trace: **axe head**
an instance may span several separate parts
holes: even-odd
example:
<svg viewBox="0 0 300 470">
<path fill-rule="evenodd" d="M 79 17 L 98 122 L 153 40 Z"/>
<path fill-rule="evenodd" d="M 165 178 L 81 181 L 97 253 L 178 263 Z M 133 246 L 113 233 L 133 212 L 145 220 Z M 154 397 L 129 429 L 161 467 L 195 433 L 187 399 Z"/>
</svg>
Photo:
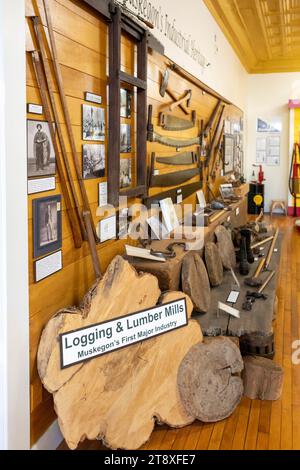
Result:
<svg viewBox="0 0 300 470">
<path fill-rule="evenodd" d="M 163 98 L 164 97 L 168 86 L 169 78 L 169 71 L 167 68 L 162 77 L 162 79 L 160 89 L 160 94 Z"/>
</svg>

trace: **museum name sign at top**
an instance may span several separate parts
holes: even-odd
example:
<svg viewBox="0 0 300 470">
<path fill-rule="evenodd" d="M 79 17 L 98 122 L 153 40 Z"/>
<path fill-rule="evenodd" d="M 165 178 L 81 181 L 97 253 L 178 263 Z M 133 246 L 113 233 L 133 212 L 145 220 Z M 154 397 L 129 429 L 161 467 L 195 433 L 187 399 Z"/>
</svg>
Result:
<svg viewBox="0 0 300 470">
<path fill-rule="evenodd" d="M 155 6 L 152 1 L 146 0 L 126 0 L 126 7 L 134 14 L 148 21 L 154 26 L 154 31 L 159 33 L 158 39 L 160 40 L 165 38 L 172 42 L 175 46 L 181 50 L 201 67 L 204 69 L 207 66 L 208 62 L 207 58 L 201 53 L 200 47 L 192 36 L 192 35 L 185 32 L 177 25 L 177 20 L 165 11 L 161 5 Z M 124 0 L 117 0 L 120 5 L 124 4 Z"/>
</svg>

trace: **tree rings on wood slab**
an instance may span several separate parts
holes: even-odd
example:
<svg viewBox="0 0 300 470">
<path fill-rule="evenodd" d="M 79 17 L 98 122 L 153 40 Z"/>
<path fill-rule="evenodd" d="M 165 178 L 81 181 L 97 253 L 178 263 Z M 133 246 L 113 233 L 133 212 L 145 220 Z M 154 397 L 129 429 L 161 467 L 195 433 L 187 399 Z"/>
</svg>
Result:
<svg viewBox="0 0 300 470">
<path fill-rule="evenodd" d="M 215 233 L 217 240 L 217 247 L 219 251 L 224 268 L 228 270 L 235 268 L 236 264 L 236 258 L 235 251 L 230 231 L 221 225 L 216 228 Z"/>
<path fill-rule="evenodd" d="M 223 267 L 222 260 L 220 256 L 219 251 L 215 243 L 211 242 L 207 242 L 205 246 L 205 252 L 204 254 L 205 258 L 205 262 L 210 282 L 213 287 L 216 287 L 222 284 L 223 280 Z"/>
<path fill-rule="evenodd" d="M 190 296 L 196 311 L 201 313 L 205 313 L 209 310 L 211 299 L 210 284 L 205 265 L 200 255 L 194 251 L 185 256 L 182 265 L 182 284 L 183 292 Z"/>
<path fill-rule="evenodd" d="M 238 375 L 243 369 L 243 361 L 238 347 L 229 339 L 225 337 L 218 337 L 209 341 L 193 346 L 183 360 L 178 371 L 178 382 L 179 392 L 182 402 L 188 413 L 192 415 L 199 420 L 205 422 L 216 422 L 224 419 L 230 416 L 239 404 L 243 395 L 243 381 Z"/>
<path fill-rule="evenodd" d="M 263 357 L 249 356 L 244 358 L 244 369 L 243 373 L 244 387 L 244 395 L 251 399 L 269 400 L 274 401 L 279 399 L 282 393 L 283 385 L 284 372 L 282 368 L 271 360 Z"/>
</svg>

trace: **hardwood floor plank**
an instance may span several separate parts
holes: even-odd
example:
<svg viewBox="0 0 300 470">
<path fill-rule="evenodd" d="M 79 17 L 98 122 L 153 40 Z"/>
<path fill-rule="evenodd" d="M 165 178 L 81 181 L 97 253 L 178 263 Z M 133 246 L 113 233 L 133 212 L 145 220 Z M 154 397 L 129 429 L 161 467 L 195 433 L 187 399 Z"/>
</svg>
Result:
<svg viewBox="0 0 300 470">
<path fill-rule="evenodd" d="M 244 449 L 247 450 L 254 450 L 256 449 L 258 433 L 259 419 L 260 415 L 261 403 L 259 400 L 253 400 L 251 404 L 250 416 L 249 419 L 247 432 Z"/>
</svg>

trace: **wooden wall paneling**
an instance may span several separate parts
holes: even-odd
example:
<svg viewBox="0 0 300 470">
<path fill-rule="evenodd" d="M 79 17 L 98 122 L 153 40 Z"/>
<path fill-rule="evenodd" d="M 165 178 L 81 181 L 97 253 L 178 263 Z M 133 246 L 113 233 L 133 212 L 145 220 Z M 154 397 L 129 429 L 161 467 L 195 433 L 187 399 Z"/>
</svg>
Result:
<svg viewBox="0 0 300 470">
<path fill-rule="evenodd" d="M 84 104 L 84 92 L 88 91 L 102 96 L 107 118 L 110 111 L 110 101 L 107 95 L 108 73 L 108 25 L 98 13 L 80 0 L 49 0 L 51 11 L 53 15 L 53 26 L 64 87 L 77 153 L 81 156 L 83 143 L 82 136 L 82 104 Z M 66 216 L 65 201 L 62 206 L 63 240 L 63 270 L 37 284 L 34 283 L 33 274 L 32 243 L 32 200 L 46 195 L 62 193 L 61 183 L 58 176 L 56 191 L 29 196 L 28 227 L 29 238 L 30 308 L 30 360 L 31 382 L 31 438 L 32 444 L 39 438 L 55 418 L 52 400 L 42 388 L 36 369 L 36 354 L 39 340 L 43 327 L 54 313 L 68 305 L 77 305 L 94 280 L 91 257 L 86 243 L 78 250 L 73 249 L 71 230 Z M 213 97 L 206 94 L 185 79 L 171 71 L 170 86 L 178 98 L 189 88 L 193 89 L 192 108 L 197 112 L 197 127 L 178 134 L 158 129 L 162 134 L 185 138 L 198 135 L 201 118 L 206 122 L 217 100 Z M 147 87 L 148 104 L 153 104 L 153 122 L 157 127 L 160 108 L 171 101 L 168 97 L 162 98 L 159 93 L 161 75 L 165 70 L 168 60 L 153 50 L 148 56 Z M 123 253 L 125 240 L 117 240 L 98 245 L 97 249 L 103 271 L 115 255 Z M 134 45 L 126 36 L 122 34 L 120 53 L 121 70 L 129 74 L 134 74 Z M 94 223 L 100 221 L 95 212 L 98 206 L 98 182 L 106 181 L 107 177 L 84 181 Z M 27 101 L 40 103 L 37 85 L 29 54 L 27 54 Z M 67 153 L 70 159 L 71 148 L 67 140 L 66 127 L 63 114 L 58 102 L 57 89 L 53 77 L 53 68 L 50 61 L 51 76 L 50 80 L 57 106 Z M 175 150 L 156 144 L 148 143 L 146 151 L 149 166 L 151 152 L 155 151 L 159 155 L 172 155 Z M 135 128 L 138 97 L 135 96 L 134 103 L 135 111 L 131 120 L 121 120 L 132 124 L 133 130 L 133 143 L 137 136 Z M 120 158 L 132 158 L 133 163 L 137 166 L 138 155 L 137 148 L 133 145 L 132 153 L 122 154 Z M 155 167 L 160 169 L 161 173 L 187 169 L 191 167 L 168 167 L 159 164 Z M 110 124 L 107 119 L 107 132 L 105 143 L 108 166 L 110 144 L 108 136 L 112 134 Z M 242 115 L 236 107 L 226 106 L 225 115 L 233 117 Z M 36 0 L 26 0 L 28 16 L 35 14 Z M 71 171 L 75 186 L 78 192 L 78 181 L 74 166 L 71 161 Z M 195 205 L 195 193 L 185 198 L 185 203 Z M 199 177 L 185 183 L 184 187 L 194 183 L 196 192 Z M 164 188 L 152 188 L 149 196 L 161 193 Z M 31 119 L 46 119 L 42 116 L 27 115 Z M 120 108 L 118 104 L 116 118 L 120 123 Z M 216 181 L 216 188 L 222 179 L 218 173 Z M 27 29 L 27 42 L 30 46 L 30 31 Z M 180 117 L 184 117 L 179 109 L 173 113 Z M 37 7 L 42 6 L 42 0 L 37 0 Z M 115 177 L 119 186 L 119 171 Z M 45 18 L 42 13 L 42 21 L 45 27 Z M 112 135 L 113 139 L 118 138 L 118 133 Z M 135 198 L 128 203 L 139 202 Z M 195 151 L 195 146 L 189 149 Z"/>
</svg>

